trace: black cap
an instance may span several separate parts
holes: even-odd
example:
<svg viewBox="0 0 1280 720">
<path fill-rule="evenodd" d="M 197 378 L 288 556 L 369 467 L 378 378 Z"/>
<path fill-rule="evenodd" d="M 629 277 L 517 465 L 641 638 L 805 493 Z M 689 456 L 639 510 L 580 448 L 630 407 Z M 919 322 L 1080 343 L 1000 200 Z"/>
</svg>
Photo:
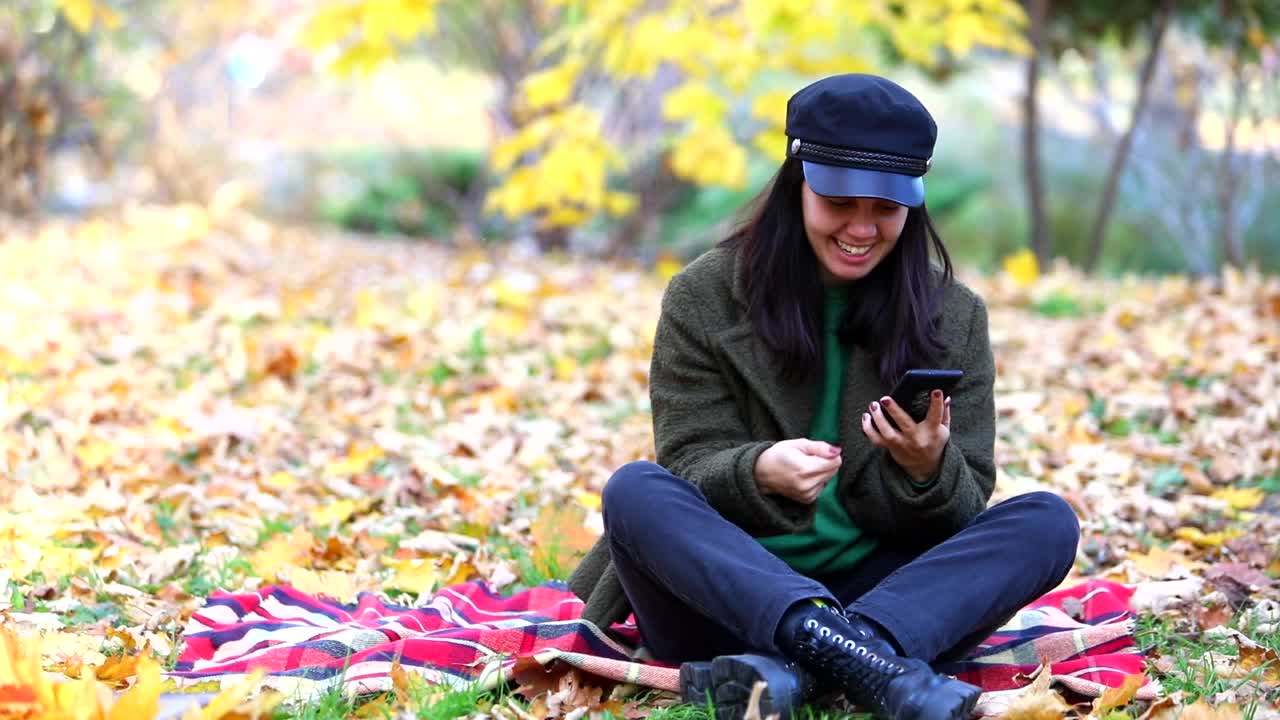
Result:
<svg viewBox="0 0 1280 720">
<path fill-rule="evenodd" d="M 924 203 L 923 175 L 928 171 L 937 133 L 936 123 L 922 103 L 902 86 L 882 77 L 864 74 L 843 74 L 822 79 L 799 90 L 788 100 L 786 125 L 787 155 L 802 160 L 805 177 L 811 188 L 820 195 L 850 197 L 880 197 L 914 208 Z"/>
</svg>

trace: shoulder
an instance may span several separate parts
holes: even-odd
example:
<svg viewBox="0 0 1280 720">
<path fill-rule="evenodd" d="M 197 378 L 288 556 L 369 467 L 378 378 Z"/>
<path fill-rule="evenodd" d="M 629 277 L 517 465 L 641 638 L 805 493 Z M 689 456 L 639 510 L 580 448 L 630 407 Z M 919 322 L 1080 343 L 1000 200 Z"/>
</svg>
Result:
<svg viewBox="0 0 1280 720">
<path fill-rule="evenodd" d="M 697 257 L 672 277 L 664 299 L 664 307 L 694 303 L 705 312 L 710 312 L 718 316 L 725 316 L 732 313 L 735 292 L 736 250 L 714 246 Z"/>
<path fill-rule="evenodd" d="M 952 280 L 943 291 L 938 316 L 938 325 L 944 344 L 954 348 L 987 345 L 989 341 L 987 325 L 987 311 L 985 302 L 981 296 L 971 288 L 958 280 Z"/>
<path fill-rule="evenodd" d="M 968 320 L 974 317 L 975 313 L 985 313 L 986 309 L 985 303 L 981 296 L 971 288 L 958 280 L 951 280 L 944 289 L 941 312 L 944 317 L 950 316 L 955 319 Z"/>
<path fill-rule="evenodd" d="M 693 292 L 728 295 L 732 289 L 735 263 L 737 255 L 735 250 L 716 246 L 704 252 L 688 264 L 672 278 L 672 284 Z"/>
</svg>

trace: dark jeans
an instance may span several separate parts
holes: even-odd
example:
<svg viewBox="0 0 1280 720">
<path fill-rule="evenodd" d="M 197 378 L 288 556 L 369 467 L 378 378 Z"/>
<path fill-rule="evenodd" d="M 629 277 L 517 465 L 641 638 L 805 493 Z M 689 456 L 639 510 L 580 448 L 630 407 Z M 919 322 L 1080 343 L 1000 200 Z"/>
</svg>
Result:
<svg viewBox="0 0 1280 720">
<path fill-rule="evenodd" d="M 624 465 L 611 478 L 603 491 L 603 513 L 613 561 L 648 649 L 660 660 L 674 663 L 745 652 L 779 653 L 773 638 L 782 616 L 794 603 L 813 597 L 839 603 L 885 628 L 907 655 L 931 662 L 956 659 L 977 645 L 1026 604 L 1056 587 L 1072 568 L 1080 532 L 1075 513 L 1064 500 L 1048 492 L 1025 493 L 987 509 L 958 533 L 927 550 L 913 552 L 879 547 L 853 569 L 839 576 L 811 578 L 796 572 L 712 508 L 697 487 L 653 463 L 637 462 Z"/>
</svg>

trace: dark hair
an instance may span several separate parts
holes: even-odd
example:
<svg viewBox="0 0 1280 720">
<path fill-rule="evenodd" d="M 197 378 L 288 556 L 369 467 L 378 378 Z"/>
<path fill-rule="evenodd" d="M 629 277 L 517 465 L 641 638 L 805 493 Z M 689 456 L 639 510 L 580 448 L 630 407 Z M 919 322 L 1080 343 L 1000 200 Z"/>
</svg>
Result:
<svg viewBox="0 0 1280 720">
<path fill-rule="evenodd" d="M 752 203 L 749 218 L 718 245 L 742 252 L 749 316 L 756 331 L 781 358 L 784 378 L 793 381 L 811 377 L 822 369 L 820 334 L 823 288 L 819 266 L 804 229 L 801 191 L 804 178 L 801 162 L 788 157 L 772 180 Z M 938 334 L 937 316 L 943 293 L 953 279 L 952 262 L 924 207 L 910 208 L 896 247 L 865 277 L 849 285 L 849 303 L 839 331 L 843 343 L 859 342 L 873 352 L 881 381 L 892 386 L 908 368 L 930 366 L 943 350 Z M 930 262 L 930 245 L 941 263 L 940 273 Z"/>
</svg>

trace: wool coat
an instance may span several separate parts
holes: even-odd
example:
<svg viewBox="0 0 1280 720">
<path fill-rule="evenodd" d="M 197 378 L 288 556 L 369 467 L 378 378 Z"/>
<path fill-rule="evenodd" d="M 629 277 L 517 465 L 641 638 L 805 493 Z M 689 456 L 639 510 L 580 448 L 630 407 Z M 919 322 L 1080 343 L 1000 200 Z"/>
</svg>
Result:
<svg viewBox="0 0 1280 720">
<path fill-rule="evenodd" d="M 819 380 L 787 382 L 777 356 L 756 333 L 747 314 L 747 296 L 739 252 L 714 247 L 673 277 L 663 297 L 650 366 L 650 393 L 657 464 L 699 488 L 716 511 L 754 537 L 793 533 L 811 525 L 815 506 L 760 491 L 753 473 L 757 458 L 776 441 L 805 437 L 815 407 Z M 965 375 L 951 393 L 951 435 L 932 483 L 919 488 L 885 449 L 874 446 L 861 430 L 861 417 L 871 403 L 891 391 L 878 378 L 869 337 L 853 344 L 844 376 L 839 423 L 842 463 L 837 479 L 837 495 L 855 524 L 887 545 L 928 547 L 957 532 L 985 508 L 994 488 L 994 364 L 988 333 L 986 307 L 977 295 L 956 281 L 945 292 L 938 325 L 945 353 L 938 366 L 963 369 Z M 612 565 L 606 536 L 595 544 L 569 578 L 569 588 L 586 602 L 583 617 L 603 628 L 624 619 L 632 611 Z"/>
</svg>

